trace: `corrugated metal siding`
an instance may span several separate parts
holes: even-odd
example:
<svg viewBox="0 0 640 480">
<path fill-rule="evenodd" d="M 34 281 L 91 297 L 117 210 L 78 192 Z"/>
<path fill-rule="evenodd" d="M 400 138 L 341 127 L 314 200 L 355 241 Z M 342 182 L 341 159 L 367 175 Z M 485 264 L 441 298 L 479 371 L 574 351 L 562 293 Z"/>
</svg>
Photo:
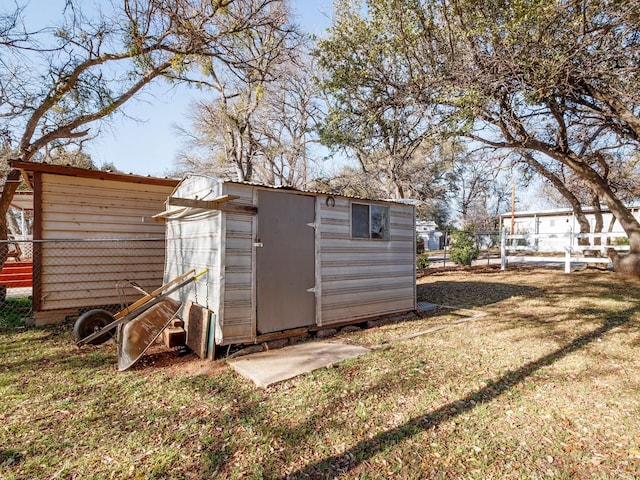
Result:
<svg viewBox="0 0 640 480">
<path fill-rule="evenodd" d="M 256 235 L 255 231 L 256 225 L 254 215 L 225 213 L 224 271 L 223 300 L 222 313 L 223 344 L 237 343 L 255 340 L 256 331 L 255 310 L 255 260 L 253 242 Z M 238 196 L 232 203 L 242 205 L 254 205 L 257 201 L 255 195 L 255 188 L 251 186 L 238 184 L 224 184 L 222 194 Z"/>
<path fill-rule="evenodd" d="M 356 319 L 411 310 L 415 308 L 415 251 L 413 207 L 388 203 L 390 209 L 390 240 L 352 239 L 350 218 L 351 202 L 348 198 L 335 197 L 335 205 L 329 206 L 323 197 L 319 203 L 320 209 L 320 239 L 321 317 L 319 321 L 324 325 Z M 372 204 L 376 203 L 358 200 L 357 203 Z"/>
<path fill-rule="evenodd" d="M 161 285 L 164 262 L 164 242 L 148 240 L 122 240 L 143 237 L 161 239 L 164 235 L 164 223 L 150 220 L 151 216 L 163 210 L 165 201 L 173 187 L 84 178 L 47 174 L 43 174 L 41 195 L 42 239 L 47 240 L 41 246 L 41 310 L 52 310 L 120 303 L 115 286 L 117 282 L 125 278 L 136 282 L 144 288 L 153 289 Z M 62 239 L 119 239 L 118 241 L 98 242 L 53 242 Z M 128 293 L 136 299 L 140 294 L 131 289 Z"/>
<path fill-rule="evenodd" d="M 215 338 L 222 338 L 222 331 L 218 323 L 221 286 L 220 266 L 222 261 L 221 256 L 222 212 L 214 210 L 200 210 L 194 209 L 187 212 L 187 216 L 167 219 L 166 230 L 166 249 L 165 282 L 195 268 L 197 274 L 206 268 L 208 272 L 196 282 L 177 292 L 172 296 L 184 303 L 189 300 L 216 313 Z M 171 195 L 172 197 L 207 200 L 219 197 L 221 188 L 219 184 L 209 177 L 191 176 L 181 182 Z M 174 209 L 181 210 L 181 206 Z"/>
</svg>

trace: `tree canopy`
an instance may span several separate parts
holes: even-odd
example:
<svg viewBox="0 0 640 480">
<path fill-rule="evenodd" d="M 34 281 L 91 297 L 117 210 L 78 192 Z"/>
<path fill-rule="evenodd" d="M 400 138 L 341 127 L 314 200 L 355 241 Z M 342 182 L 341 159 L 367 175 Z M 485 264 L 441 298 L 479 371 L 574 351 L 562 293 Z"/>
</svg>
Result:
<svg viewBox="0 0 640 480">
<path fill-rule="evenodd" d="M 640 225 L 627 208 L 610 181 L 611 164 L 630 157 L 639 149 L 640 115 L 640 3 L 635 0 L 586 0 L 579 2 L 560 0 L 460 0 L 450 1 L 428 0 L 370 0 L 365 3 L 345 0 L 339 2 L 339 9 L 357 28 L 342 30 L 339 35 L 348 35 L 353 41 L 332 42 L 321 46 L 323 56 L 338 64 L 340 58 L 359 64 L 356 46 L 364 31 L 382 32 L 367 36 L 375 45 L 367 45 L 367 51 L 383 52 L 376 64 L 383 66 L 402 64 L 403 87 L 424 109 L 432 127 L 444 135 L 459 136 L 496 148 L 524 154 L 521 159 L 543 165 L 549 160 L 570 169 L 605 203 L 618 219 L 630 238 L 631 252 L 623 262 L 611 251 L 616 267 L 640 273 Z M 365 69 L 358 84 L 371 91 L 371 72 Z"/>
<path fill-rule="evenodd" d="M 288 12 L 284 0 L 172 0 L 159 2 L 154 0 L 124 0 L 102 3 L 90 6 L 74 0 L 66 0 L 64 9 L 59 20 L 40 30 L 30 31 L 25 25 L 24 8 L 16 6 L 11 10 L 0 11 L 0 138 L 3 147 L 15 153 L 16 158 L 25 161 L 37 160 L 46 146 L 63 147 L 90 137 L 99 126 L 99 122 L 112 116 L 151 82 L 162 77 L 172 81 L 200 81 L 204 72 L 239 72 L 250 71 L 259 76 L 263 69 L 262 56 L 256 56 L 251 49 L 240 49 L 239 45 L 255 42 L 255 31 L 268 29 L 282 38 L 294 29 L 288 24 Z M 10 170 L 0 197 L 0 238 L 6 238 L 5 216 L 20 174 Z M 266 45 L 262 50 L 274 50 L 276 45 Z"/>
</svg>

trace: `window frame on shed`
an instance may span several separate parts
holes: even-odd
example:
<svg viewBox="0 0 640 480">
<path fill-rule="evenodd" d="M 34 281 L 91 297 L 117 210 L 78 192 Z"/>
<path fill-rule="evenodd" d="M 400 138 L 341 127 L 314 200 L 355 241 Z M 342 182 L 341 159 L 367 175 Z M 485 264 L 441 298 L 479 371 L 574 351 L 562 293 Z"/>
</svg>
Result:
<svg viewBox="0 0 640 480">
<path fill-rule="evenodd" d="M 387 205 L 383 205 L 371 203 L 351 202 L 350 216 L 351 220 L 351 239 L 391 240 L 390 227 L 390 207 Z"/>
</svg>

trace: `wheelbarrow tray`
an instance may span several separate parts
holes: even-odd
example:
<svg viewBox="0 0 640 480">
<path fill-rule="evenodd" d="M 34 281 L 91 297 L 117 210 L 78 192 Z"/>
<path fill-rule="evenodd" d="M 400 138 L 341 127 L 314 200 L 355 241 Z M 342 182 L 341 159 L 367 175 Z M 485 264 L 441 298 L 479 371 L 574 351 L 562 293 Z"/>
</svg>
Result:
<svg viewBox="0 0 640 480">
<path fill-rule="evenodd" d="M 119 371 L 123 371 L 129 368 L 135 364 L 155 341 L 162 332 L 171 322 L 181 307 L 181 303 L 171 299 L 164 298 L 130 321 L 119 326 L 117 338 L 118 352 L 118 367 Z"/>
<path fill-rule="evenodd" d="M 90 342 L 106 334 L 116 327 L 133 319 L 165 298 L 170 294 L 180 289 L 195 280 L 205 272 L 195 275 L 195 270 L 193 269 L 179 276 L 138 300 L 126 308 L 113 315 L 113 321 L 97 331 L 83 338 L 77 340 L 76 345 L 80 346 Z M 97 311 L 89 311 L 82 316 L 88 316 Z M 78 319 L 77 323 L 81 321 L 82 317 Z"/>
</svg>

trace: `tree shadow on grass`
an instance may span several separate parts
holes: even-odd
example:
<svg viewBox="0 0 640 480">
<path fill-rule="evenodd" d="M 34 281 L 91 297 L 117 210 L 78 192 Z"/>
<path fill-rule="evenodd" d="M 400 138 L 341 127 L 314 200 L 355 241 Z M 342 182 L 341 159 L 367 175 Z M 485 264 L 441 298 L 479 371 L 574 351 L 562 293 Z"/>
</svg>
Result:
<svg viewBox="0 0 640 480">
<path fill-rule="evenodd" d="M 636 285 L 626 284 L 618 288 L 610 281 L 590 281 L 586 284 L 579 282 L 566 284 L 547 289 L 542 288 L 537 302 L 525 303 L 513 303 L 495 313 L 496 331 L 506 331 L 516 329 L 525 329 L 527 337 L 531 336 L 545 340 L 555 340 L 559 344 L 570 341 L 576 333 L 604 321 L 619 319 L 624 321 L 633 320 L 634 308 L 625 308 L 637 303 L 640 290 Z M 627 325 L 627 329 L 632 331 L 639 330 L 639 326 Z M 637 345 L 637 339 L 632 344 Z"/>
<path fill-rule="evenodd" d="M 476 308 L 495 303 L 517 296 L 534 296 L 540 292 L 540 288 L 529 286 L 495 282 L 462 282 L 436 281 L 436 282 L 417 285 L 417 300 L 442 305 L 452 305 L 467 308 Z"/>
<path fill-rule="evenodd" d="M 541 369 L 551 365 L 602 337 L 610 331 L 628 323 L 634 314 L 640 312 L 640 306 L 628 310 L 604 322 L 602 326 L 578 337 L 564 346 L 534 361 L 528 363 L 517 369 L 509 371 L 498 380 L 490 383 L 458 400 L 449 403 L 429 413 L 411 418 L 402 425 L 379 434 L 374 437 L 360 442 L 340 455 L 335 455 L 309 465 L 281 478 L 285 479 L 304 478 L 322 478 L 331 477 L 347 473 L 379 453 L 392 447 L 406 439 L 413 437 L 424 431 L 435 427 L 464 413 L 471 411 L 479 404 L 493 401 Z"/>
</svg>

